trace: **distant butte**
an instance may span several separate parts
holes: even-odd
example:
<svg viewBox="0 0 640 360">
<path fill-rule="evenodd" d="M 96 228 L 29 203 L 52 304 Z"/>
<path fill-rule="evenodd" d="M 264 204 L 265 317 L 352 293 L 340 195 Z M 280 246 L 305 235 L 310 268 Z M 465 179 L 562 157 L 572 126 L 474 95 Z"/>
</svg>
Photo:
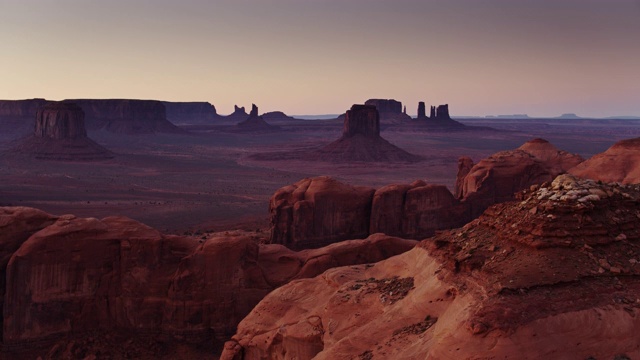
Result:
<svg viewBox="0 0 640 360">
<path fill-rule="evenodd" d="M 244 131 L 248 131 L 252 132 L 259 131 L 271 131 L 279 129 L 277 126 L 273 126 L 267 123 L 263 118 L 263 117 L 258 115 L 258 107 L 254 104 L 252 104 L 252 110 L 247 119 L 241 122 L 236 125 L 237 129 L 235 130 Z"/>
<path fill-rule="evenodd" d="M 17 152 L 31 154 L 37 159 L 75 161 L 101 160 L 112 158 L 113 154 L 87 137 L 84 119 L 84 112 L 77 104 L 65 102 L 54 102 L 46 105 L 37 111 L 34 134 L 26 139 L 13 150 Z"/>
<path fill-rule="evenodd" d="M 378 111 L 374 105 L 353 105 L 350 110 L 346 112 L 342 137 L 330 144 L 307 155 L 306 159 L 333 162 L 417 162 L 423 160 L 419 156 L 411 154 L 395 146 L 380 136 L 380 119 Z"/>
</svg>

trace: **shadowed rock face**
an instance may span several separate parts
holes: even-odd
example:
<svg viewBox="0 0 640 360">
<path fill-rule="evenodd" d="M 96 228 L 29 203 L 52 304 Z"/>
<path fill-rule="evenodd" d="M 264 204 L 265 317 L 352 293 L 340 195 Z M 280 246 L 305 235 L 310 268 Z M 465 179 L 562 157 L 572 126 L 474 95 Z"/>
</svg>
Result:
<svg viewBox="0 0 640 360">
<path fill-rule="evenodd" d="M 461 226 L 470 220 L 467 206 L 455 199 L 445 186 L 427 184 L 421 181 L 417 181 L 409 185 L 389 185 L 376 190 L 365 187 L 356 187 L 345 184 L 328 177 L 318 177 L 302 180 L 294 184 L 280 189 L 272 196 L 269 207 L 272 227 L 271 242 L 281 244 L 294 249 L 315 248 L 339 241 L 356 237 L 365 237 L 371 234 L 379 233 L 406 238 L 419 239 L 434 235 L 437 230 Z"/>
<path fill-rule="evenodd" d="M 252 109 L 247 119 L 237 124 L 237 127 L 242 131 L 266 131 L 275 130 L 279 128 L 268 124 L 263 118 L 263 117 L 258 115 L 258 107 L 254 104 L 252 104 Z"/>
<path fill-rule="evenodd" d="M 436 110 L 436 113 L 435 118 L 444 120 L 449 119 L 451 119 L 449 113 L 448 104 L 444 104 L 446 105 L 439 105 Z"/>
<path fill-rule="evenodd" d="M 637 214 L 640 210 L 640 187 L 582 181 L 564 175 L 549 184 L 526 192 L 518 201 L 493 205 L 478 219 L 459 229 L 445 232 L 422 242 L 413 250 L 375 264 L 332 269 L 313 279 L 290 283 L 273 291 L 239 324 L 237 333 L 225 347 L 222 359 L 248 359 L 275 358 L 280 354 L 302 358 L 335 359 L 553 359 L 633 359 L 639 356 L 640 309 L 636 299 L 640 298 L 640 237 Z"/>
<path fill-rule="evenodd" d="M 379 232 L 405 238 L 422 239 L 434 235 L 436 231 L 461 226 L 477 217 L 488 207 L 496 203 L 513 200 L 516 193 L 533 185 L 550 181 L 582 161 L 580 156 L 562 151 L 543 139 L 533 139 L 515 150 L 500 152 L 474 165 L 470 158 L 460 158 L 458 165 L 459 172 L 456 182 L 455 196 L 444 186 L 417 181 L 411 184 L 392 184 L 376 190 L 368 188 L 355 188 L 326 177 L 306 179 L 277 191 L 271 199 L 270 206 L 272 229 L 271 242 L 285 245 L 294 248 L 315 247 L 356 236 L 360 237 Z M 351 219 L 351 213 L 359 215 Z"/>
<path fill-rule="evenodd" d="M 61 139 L 70 139 L 83 138 L 87 136 L 84 121 L 84 112 L 80 107 L 72 103 L 50 103 L 37 111 L 36 115 L 35 136 L 40 138 Z"/>
<path fill-rule="evenodd" d="M 435 106 L 431 106 L 430 109 L 430 118 L 432 119 L 436 118 L 436 108 Z"/>
<path fill-rule="evenodd" d="M 112 153 L 87 137 L 84 120 L 84 111 L 76 104 L 65 102 L 52 102 L 37 111 L 35 125 L 34 134 L 24 140 L 11 151 L 21 153 L 27 153 L 38 159 L 49 160 L 78 161 L 85 161 L 109 159 L 113 157 Z"/>
<path fill-rule="evenodd" d="M 375 106 L 379 113 L 380 121 L 381 124 L 397 124 L 410 119 L 410 118 L 406 113 L 406 106 L 404 112 L 403 110 L 402 103 L 393 99 L 370 99 L 365 102 L 365 105 L 370 105 Z"/>
<path fill-rule="evenodd" d="M 418 106 L 417 115 L 418 118 L 425 118 L 426 116 L 425 103 L 423 102 L 419 102 Z"/>
<path fill-rule="evenodd" d="M 133 335 L 158 334 L 187 338 L 190 344 L 208 344 L 214 339 L 223 340 L 234 332 L 237 324 L 268 292 L 292 280 L 316 276 L 331 267 L 373 262 L 410 250 L 416 242 L 381 235 L 373 236 L 366 240 L 354 240 L 311 251 L 295 252 L 279 245 L 261 245 L 247 233 L 238 233 L 206 237 L 168 236 L 133 220 L 122 217 L 95 218 L 77 218 L 71 215 L 56 217 L 31 208 L 0 208 L 0 273 L 2 277 L 0 294 L 4 294 L 2 341 L 6 347 L 28 347 L 32 341 L 78 335 L 93 331 L 125 331 Z"/>
<path fill-rule="evenodd" d="M 37 110 L 41 108 L 49 102 L 44 99 L 29 99 L 27 100 L 0 100 L 0 120 L 5 118 L 9 119 L 14 118 L 25 118 L 31 120 L 36 116 Z"/>
<path fill-rule="evenodd" d="M 380 123 L 379 114 L 374 105 L 353 105 L 346 113 L 343 130 L 343 138 L 353 137 L 358 134 L 373 138 L 380 136 Z"/>
<path fill-rule="evenodd" d="M 365 105 L 371 105 L 375 106 L 380 113 L 398 113 L 396 114 L 402 113 L 402 103 L 398 101 L 391 99 L 370 99 L 365 102 Z"/>
<path fill-rule="evenodd" d="M 206 102 L 168 102 L 164 101 L 163 103 L 166 109 L 166 115 L 168 120 L 175 124 L 210 124 L 220 118 L 213 104 Z"/>
</svg>

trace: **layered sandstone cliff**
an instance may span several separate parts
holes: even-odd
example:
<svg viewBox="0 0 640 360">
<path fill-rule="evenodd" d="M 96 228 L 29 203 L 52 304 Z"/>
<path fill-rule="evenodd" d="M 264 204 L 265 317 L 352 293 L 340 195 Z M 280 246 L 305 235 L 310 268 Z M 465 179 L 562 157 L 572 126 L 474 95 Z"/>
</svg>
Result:
<svg viewBox="0 0 640 360">
<path fill-rule="evenodd" d="M 90 332 L 114 333 L 127 332 L 132 338 L 156 334 L 197 345 L 223 340 L 235 331 L 237 323 L 270 291 L 294 279 L 316 276 L 330 267 L 373 262 L 409 250 L 416 242 L 380 235 L 364 240 L 348 241 L 320 249 L 295 252 L 279 245 L 260 245 L 249 233 L 231 233 L 196 237 L 163 235 L 156 230 L 125 217 L 91 218 L 77 218 L 71 215 L 53 216 L 30 208 L 0 208 L 0 274 L 6 283 L 0 282 L 4 296 L 2 334 L 4 346 L 8 349 L 22 349 L 32 343 L 44 343 L 69 336 L 81 337 Z"/>
<path fill-rule="evenodd" d="M 239 325 L 237 333 L 225 347 L 222 359 L 312 358 L 317 359 L 414 359 L 418 358 L 449 359 L 510 358 L 519 359 L 632 359 L 640 356 L 640 341 L 635 334 L 640 328 L 640 252 L 639 187 L 581 181 L 563 174 L 552 182 L 520 194 L 519 201 L 493 205 L 478 219 L 460 229 L 445 232 L 422 242 L 418 248 L 376 264 L 332 269 L 315 278 L 292 282 L 270 293 Z"/>
</svg>

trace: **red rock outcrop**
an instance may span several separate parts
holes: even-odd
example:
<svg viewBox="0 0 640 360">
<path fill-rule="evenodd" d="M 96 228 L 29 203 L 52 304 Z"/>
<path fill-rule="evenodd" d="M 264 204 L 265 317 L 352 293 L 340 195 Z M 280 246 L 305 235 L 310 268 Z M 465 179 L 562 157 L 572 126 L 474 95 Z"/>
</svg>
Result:
<svg viewBox="0 0 640 360">
<path fill-rule="evenodd" d="M 27 153 L 38 159 L 52 160 L 79 161 L 101 160 L 112 158 L 113 154 L 87 137 L 84 120 L 84 111 L 74 103 L 60 102 L 52 102 L 37 111 L 34 135 L 22 141 L 13 151 L 21 153 Z"/>
<path fill-rule="evenodd" d="M 294 252 L 280 245 L 260 245 L 248 234 L 200 237 L 168 236 L 135 221 L 121 217 L 111 217 L 100 220 L 79 218 L 69 215 L 54 217 L 33 209 L 15 208 L 1 208 L 0 217 L 2 259 L 10 258 L 6 271 L 5 302 L 3 308 L 3 346 L 13 349 L 38 341 L 82 334 L 93 331 L 130 333 L 133 338 L 137 335 L 160 334 L 186 339 L 192 344 L 208 344 L 212 339 L 223 340 L 235 330 L 236 325 L 267 293 L 291 280 L 315 276 L 331 267 L 367 263 L 380 260 L 409 250 L 416 242 L 380 235 L 372 236 L 368 239 L 348 241 L 319 249 Z"/>
<path fill-rule="evenodd" d="M 640 138 L 636 138 L 619 141 L 604 152 L 596 155 L 571 169 L 568 172 L 580 177 L 609 182 L 618 182 L 626 184 L 640 183 Z"/>
<path fill-rule="evenodd" d="M 247 119 L 237 124 L 237 130 L 254 132 L 257 131 L 270 131 L 277 130 L 278 128 L 267 123 L 262 117 L 258 115 L 258 107 L 254 104 L 252 104 L 252 109 Z"/>
<path fill-rule="evenodd" d="M 549 181 L 583 161 L 579 155 L 569 153 L 558 149 L 546 140 L 540 139 L 533 139 L 515 150 L 499 152 L 481 161 L 468 170 L 468 160 L 463 160 L 464 164 L 459 169 L 460 173 L 457 179 L 455 192 L 460 199 L 470 204 L 472 219 L 478 216 L 489 206 L 496 203 L 512 200 L 514 193 L 534 185 Z M 466 176 L 461 176 L 466 172 Z"/>
<path fill-rule="evenodd" d="M 434 235 L 437 230 L 448 229 L 464 225 L 469 221 L 468 207 L 457 200 L 445 186 L 429 184 L 422 181 L 417 181 L 409 185 L 389 185 L 381 188 L 376 191 L 373 198 L 370 226 L 370 233 L 384 233 L 388 235 L 414 239 L 422 239 Z"/>
<path fill-rule="evenodd" d="M 433 235 L 438 230 L 461 226 L 471 220 L 467 204 L 462 203 L 453 196 L 445 186 L 428 184 L 422 181 L 417 181 L 409 185 L 389 185 L 376 190 L 364 187 L 355 187 L 341 183 L 329 177 L 319 177 L 302 180 L 295 184 L 281 188 L 272 196 L 269 207 L 272 227 L 271 242 L 284 245 L 293 249 L 313 248 L 348 239 L 379 233 L 413 239 L 421 239 Z"/>
<path fill-rule="evenodd" d="M 445 232 L 423 242 L 416 249 L 373 265 L 334 268 L 313 279 L 289 283 L 266 296 L 239 325 L 237 333 L 227 345 L 221 359 L 311 358 L 320 359 L 426 359 L 539 359 L 543 358 L 572 359 L 629 359 L 640 357 L 640 339 L 635 335 L 640 329 L 640 221 L 640 187 L 584 182 L 563 174 L 548 185 L 520 195 L 520 201 L 493 205 L 478 219 L 460 229 Z"/>
<path fill-rule="evenodd" d="M 83 109 L 86 116 L 87 126 L 91 129 L 105 129 L 111 132 L 126 134 L 171 133 L 179 133 L 183 132 L 182 130 L 167 120 L 166 110 L 163 102 L 152 100 L 110 99 L 78 99 L 69 101 L 75 103 Z"/>
<path fill-rule="evenodd" d="M 342 240 L 367 237 L 369 233 L 369 222 L 371 211 L 371 206 L 374 189 L 363 187 L 356 187 L 341 183 L 329 177 L 306 178 L 294 184 L 280 189 L 272 196 L 269 206 L 272 227 L 271 242 L 284 245 L 292 249 L 315 248 L 327 245 Z"/>
</svg>

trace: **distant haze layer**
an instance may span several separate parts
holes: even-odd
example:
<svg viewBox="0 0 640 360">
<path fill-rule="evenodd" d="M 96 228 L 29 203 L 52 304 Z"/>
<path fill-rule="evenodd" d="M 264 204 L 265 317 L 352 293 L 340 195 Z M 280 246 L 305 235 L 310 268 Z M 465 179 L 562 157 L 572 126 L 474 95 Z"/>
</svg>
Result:
<svg viewBox="0 0 640 360">
<path fill-rule="evenodd" d="M 223 114 L 231 113 L 234 105 L 259 104 L 262 111 L 280 110 L 292 114 L 316 114 L 339 113 L 369 98 L 394 98 L 403 102 L 414 115 L 419 100 L 431 104 L 452 104 L 452 113 L 473 115 L 526 113 L 532 116 L 557 116 L 571 111 L 583 116 L 640 115 L 640 70 L 640 2 L 636 0 L 450 0 L 446 1 L 412 0 L 184 0 L 107 0 L 3 0 L 0 6 L 0 43 L 4 44 L 0 68 L 0 99 L 43 98 L 53 99 L 76 98 L 133 98 L 178 101 L 210 101 Z"/>
</svg>

